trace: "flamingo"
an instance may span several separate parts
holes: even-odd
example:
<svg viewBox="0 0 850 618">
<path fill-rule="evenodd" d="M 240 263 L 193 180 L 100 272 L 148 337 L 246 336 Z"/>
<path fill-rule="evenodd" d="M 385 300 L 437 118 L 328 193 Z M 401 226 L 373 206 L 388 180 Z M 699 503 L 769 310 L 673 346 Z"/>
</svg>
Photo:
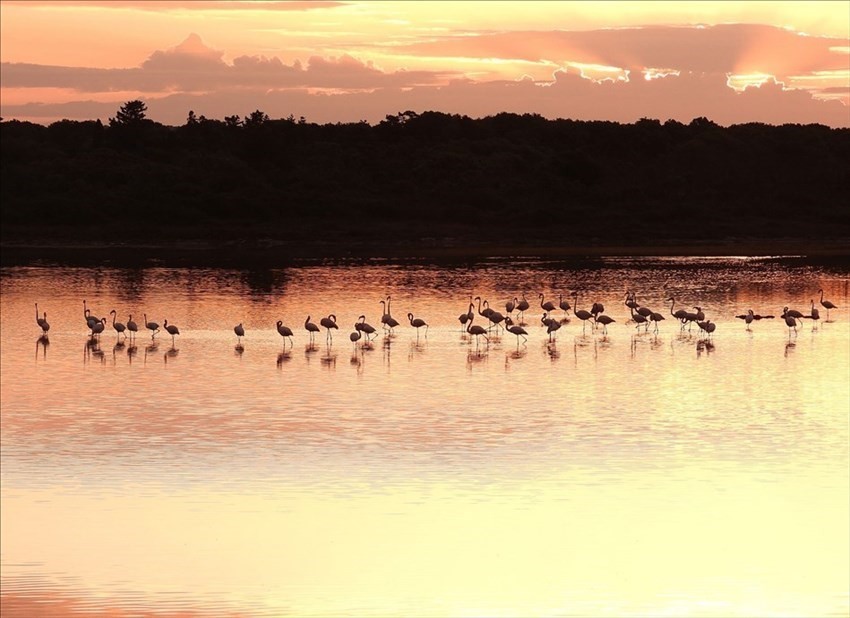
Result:
<svg viewBox="0 0 850 618">
<path fill-rule="evenodd" d="M 47 316 L 46 312 L 43 312 L 43 317 L 40 322 L 39 326 L 41 327 L 42 331 L 42 337 L 46 337 L 50 328 L 50 326 L 47 320 Z"/>
<path fill-rule="evenodd" d="M 659 332 L 659 326 L 658 322 L 666 319 L 663 314 L 656 312 L 652 312 L 648 319 L 655 324 L 654 332 Z"/>
<path fill-rule="evenodd" d="M 585 310 L 576 308 L 578 307 L 577 299 L 578 297 L 578 293 L 579 292 L 575 291 L 571 294 L 574 298 L 574 315 L 580 319 L 583 323 L 583 334 L 584 334 L 587 321 L 593 317 L 594 317 L 591 313 Z"/>
<path fill-rule="evenodd" d="M 104 317 L 99 320 L 99 321 L 94 323 L 91 328 L 92 334 L 93 339 L 96 335 L 98 336 L 105 330 L 106 318 Z"/>
<path fill-rule="evenodd" d="M 397 326 L 399 326 L 399 322 L 391 316 L 390 304 L 391 306 L 391 297 L 389 294 L 387 297 L 386 309 L 387 319 L 385 323 L 389 328 L 391 332 Z"/>
<path fill-rule="evenodd" d="M 501 328 L 503 328 L 500 323 L 505 320 L 505 316 L 504 316 L 499 312 L 492 309 L 487 317 L 491 324 Z"/>
<path fill-rule="evenodd" d="M 681 328 L 684 328 L 685 320 L 685 316 L 689 313 L 683 309 L 679 309 L 674 312 L 673 308 L 675 304 L 675 299 L 671 295 L 667 300 L 671 302 L 670 312 L 681 324 Z"/>
<path fill-rule="evenodd" d="M 382 300 L 378 303 L 382 305 L 382 314 L 381 318 L 382 328 L 386 329 L 388 320 L 393 317 L 387 312 L 386 307 L 386 300 Z"/>
<path fill-rule="evenodd" d="M 417 337 L 418 339 L 419 329 L 424 326 L 426 329 L 426 336 L 427 338 L 428 325 L 423 319 L 419 318 L 414 318 L 413 313 L 408 313 L 407 316 L 411 325 L 417 329 Z"/>
<path fill-rule="evenodd" d="M 647 330 L 648 328 L 648 319 L 644 316 L 639 313 L 637 313 L 635 309 L 630 307 L 631 319 L 633 321 L 637 324 L 636 328 L 638 328 L 643 324 Z"/>
<path fill-rule="evenodd" d="M 241 343 L 241 338 L 245 335 L 245 331 L 242 323 L 240 323 L 233 328 L 234 332 L 237 336 L 238 340 L 237 345 Z"/>
<path fill-rule="evenodd" d="M 624 302 L 625 306 L 629 307 L 632 311 L 638 309 L 639 305 L 636 301 L 635 297 L 633 292 L 627 290 Z"/>
<path fill-rule="evenodd" d="M 810 302 L 811 302 L 811 309 L 810 314 L 808 318 L 813 320 L 813 324 L 812 331 L 816 328 L 817 321 L 819 320 L 819 311 L 815 306 L 813 298 Z"/>
<path fill-rule="evenodd" d="M 132 313 L 131 315 L 130 313 L 128 321 L 126 325 L 127 330 L 131 332 L 131 338 L 134 338 L 138 330 L 138 325 L 133 319 Z"/>
<path fill-rule="evenodd" d="M 649 319 L 654 312 L 649 308 L 645 306 L 642 306 L 638 304 L 638 305 L 635 309 L 636 312 L 641 315 L 645 318 Z M 637 304 L 636 298 L 633 294 L 632 300 Z"/>
<path fill-rule="evenodd" d="M 478 296 L 473 299 L 478 301 L 478 314 L 489 319 L 489 315 L 493 310 L 489 307 L 489 303 L 485 300 L 483 301 L 484 307 L 482 310 L 482 300 L 480 296 Z"/>
<path fill-rule="evenodd" d="M 365 322 L 365 315 L 361 315 L 358 319 L 359 320 L 354 326 L 355 330 L 359 332 L 361 331 L 365 333 L 367 337 L 367 341 L 371 340 L 370 339 L 370 335 L 376 334 L 376 329 L 372 326 Z"/>
<path fill-rule="evenodd" d="M 331 329 L 338 329 L 338 326 L 336 322 L 336 316 L 333 314 L 328 314 L 330 315 L 320 320 L 320 325 L 327 329 L 327 334 L 326 339 L 332 340 Z"/>
<path fill-rule="evenodd" d="M 480 341 L 480 336 L 484 336 L 489 344 L 489 339 L 486 333 L 487 333 L 486 329 L 478 325 L 473 325 L 474 313 L 470 318 L 466 330 L 468 334 L 476 336 L 476 344 L 478 345 Z"/>
<path fill-rule="evenodd" d="M 704 321 L 698 322 L 698 324 L 702 330 L 706 333 L 706 336 L 711 337 L 716 328 L 716 324 L 710 320 Z"/>
<path fill-rule="evenodd" d="M 118 336 L 122 335 L 122 333 L 126 339 L 125 329 L 126 331 L 126 326 L 122 323 L 116 321 L 117 315 L 117 311 L 113 309 L 109 312 L 112 316 L 112 325 Z"/>
<path fill-rule="evenodd" d="M 796 319 L 792 316 L 786 313 L 784 313 L 782 317 L 784 318 L 786 325 L 789 329 L 789 338 L 790 336 L 790 332 L 793 327 L 795 334 L 797 333 L 797 324 Z"/>
<path fill-rule="evenodd" d="M 709 334 L 709 327 L 711 323 L 710 319 L 706 321 L 702 320 L 700 320 L 696 322 L 698 326 L 704 333 Z"/>
<path fill-rule="evenodd" d="M 505 320 L 506 330 L 517 336 L 517 346 L 519 345 L 519 341 L 520 335 L 523 339 L 526 343 L 528 333 L 521 327 L 514 324 L 510 317 L 507 317 Z"/>
<path fill-rule="evenodd" d="M 284 348 L 287 336 L 290 340 L 290 344 L 292 344 L 293 331 L 289 327 L 285 326 L 281 320 L 276 321 L 276 327 L 277 331 L 283 339 Z M 309 316 L 308 318 L 308 324 L 309 322 Z"/>
<path fill-rule="evenodd" d="M 506 314 L 507 313 L 509 317 L 518 303 L 518 301 L 516 297 L 515 296 L 512 300 L 508 300 L 505 306 L 506 310 Z"/>
<path fill-rule="evenodd" d="M 305 328 L 309 333 L 311 343 L 314 341 L 315 333 L 320 331 L 319 327 L 314 323 L 310 321 L 310 315 L 308 315 L 304 324 Z"/>
<path fill-rule="evenodd" d="M 590 312 L 594 317 L 594 319 L 598 315 L 604 312 L 604 304 L 597 302 L 593 302 Z"/>
<path fill-rule="evenodd" d="M 550 343 L 553 339 L 553 333 L 561 328 L 561 323 L 557 320 L 553 318 L 548 318 L 548 313 L 544 313 L 543 317 L 540 319 L 547 328 L 547 333 L 549 336 Z"/>
<path fill-rule="evenodd" d="M 356 330 L 349 335 L 350 339 L 354 344 L 356 348 L 356 345 L 357 341 L 359 341 L 361 337 L 361 332 L 360 330 Z"/>
<path fill-rule="evenodd" d="M 688 312 L 684 312 L 682 319 L 682 327 L 683 329 L 685 324 L 688 324 L 689 333 L 694 322 L 699 322 L 700 318 L 698 313 Z"/>
<path fill-rule="evenodd" d="M 166 318 L 163 323 L 163 327 L 172 337 L 172 348 L 174 345 L 175 340 L 174 338 L 175 336 L 181 334 L 177 326 L 173 324 L 169 325 Z"/>
<path fill-rule="evenodd" d="M 159 324 L 155 322 L 147 320 L 146 314 L 143 314 L 145 324 L 146 328 L 152 331 L 151 337 L 153 341 L 155 336 L 159 331 Z"/>
<path fill-rule="evenodd" d="M 751 330 L 750 325 L 755 319 L 753 310 L 749 308 L 746 314 L 736 315 L 735 317 L 739 319 L 743 319 L 746 324 L 746 330 Z"/>
<path fill-rule="evenodd" d="M 520 324 L 523 319 L 525 310 L 529 309 L 530 305 L 526 298 L 524 292 L 522 295 L 522 299 L 517 303 L 516 308 L 519 313 Z"/>
<path fill-rule="evenodd" d="M 553 302 L 549 301 L 544 302 L 544 294 L 540 293 L 538 296 L 540 303 L 541 308 L 547 313 L 550 313 L 556 309 L 556 307 Z"/>
<path fill-rule="evenodd" d="M 39 316 L 38 306 L 36 302 L 35 304 L 35 313 L 36 321 L 38 326 L 41 327 L 44 320 L 43 318 Z"/>
<path fill-rule="evenodd" d="M 84 308 L 84 317 L 87 323 L 87 327 L 90 329 L 100 320 L 93 316 L 88 308 L 87 309 L 86 300 L 83 300 Z"/>
<path fill-rule="evenodd" d="M 472 302 L 472 298 L 470 295 L 470 301 L 468 311 L 457 317 L 461 325 L 461 330 L 463 331 L 466 324 L 471 321 L 474 315 L 474 305 Z"/>
<path fill-rule="evenodd" d="M 796 319 L 801 319 L 805 316 L 799 311 L 794 309 L 789 309 L 786 305 L 783 309 L 782 317 L 789 316 Z"/>
<path fill-rule="evenodd" d="M 820 293 L 820 303 L 823 307 L 827 309 L 827 316 L 826 321 L 829 322 L 829 313 L 830 309 L 837 309 L 838 307 L 834 305 L 831 301 L 823 299 L 824 293 L 823 289 L 819 289 L 817 293 Z"/>
<path fill-rule="evenodd" d="M 567 313 L 571 308 L 571 307 L 568 301 L 563 300 L 563 295 L 559 292 L 559 308 L 564 311 L 564 319 L 568 318 L 567 317 Z"/>
<path fill-rule="evenodd" d="M 603 314 L 599 314 L 594 318 L 594 322 L 603 324 L 603 334 L 607 334 L 607 326 L 611 323 L 617 321 L 609 316 Z"/>
<path fill-rule="evenodd" d="M 43 317 L 39 317 L 38 306 L 35 302 L 36 320 L 37 324 L 42 330 L 43 334 L 46 334 L 49 330 L 50 326 L 47 322 L 46 316 L 46 312 L 44 312 Z"/>
</svg>

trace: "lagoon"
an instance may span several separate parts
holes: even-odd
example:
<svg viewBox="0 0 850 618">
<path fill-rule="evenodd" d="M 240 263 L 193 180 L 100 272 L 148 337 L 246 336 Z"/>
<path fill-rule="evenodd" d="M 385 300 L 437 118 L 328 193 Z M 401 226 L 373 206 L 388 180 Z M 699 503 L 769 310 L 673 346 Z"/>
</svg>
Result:
<svg viewBox="0 0 850 618">
<path fill-rule="evenodd" d="M 850 612 L 850 373 L 849 264 L 796 257 L 500 258 L 444 262 L 413 260 L 303 261 L 284 268 L 73 267 L 47 263 L 3 268 L 0 310 L 2 607 L 4 616 L 75 615 L 438 616 L 839 616 Z M 507 333 L 476 342 L 457 321 L 475 295 L 505 313 L 505 302 L 524 293 L 532 305 L 525 313 L 527 344 Z M 574 291 L 583 310 L 598 300 L 615 321 L 604 335 L 570 314 L 550 343 L 536 295 L 556 301 Z M 94 314 L 177 324 L 181 335 L 139 333 L 134 345 L 120 341 L 110 324 L 94 344 L 83 318 L 83 299 Z M 670 314 L 670 296 L 687 309 L 699 305 L 718 328 L 709 340 L 695 327 L 682 329 Z M 657 334 L 630 323 L 625 290 L 666 317 Z M 302 323 L 334 313 L 340 326 L 330 342 L 322 331 L 312 345 Z M 808 314 L 813 299 L 822 318 L 790 331 L 779 317 L 785 305 Z M 366 347 L 347 338 L 361 313 L 380 335 Z M 390 295 L 398 326 L 392 335 L 380 331 L 381 301 Z M 777 317 L 747 325 L 734 317 L 750 309 Z M 45 341 L 33 316 L 36 301 L 52 326 Z M 294 330 L 294 342 L 285 344 L 274 328 L 279 319 Z M 427 335 L 408 325 L 408 311 L 429 322 Z M 818 302 L 820 288 L 839 307 L 828 316 Z M 241 321 L 247 333 L 239 343 L 232 328 Z"/>
</svg>

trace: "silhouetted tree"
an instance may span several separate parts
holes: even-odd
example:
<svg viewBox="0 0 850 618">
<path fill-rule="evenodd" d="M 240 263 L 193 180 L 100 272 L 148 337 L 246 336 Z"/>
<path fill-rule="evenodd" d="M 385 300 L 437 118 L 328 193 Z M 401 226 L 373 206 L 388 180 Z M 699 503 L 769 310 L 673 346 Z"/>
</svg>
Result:
<svg viewBox="0 0 850 618">
<path fill-rule="evenodd" d="M 225 125 L 228 127 L 238 127 L 242 125 L 241 120 L 239 115 L 233 115 L 231 116 L 225 116 L 224 119 Z"/>
<path fill-rule="evenodd" d="M 263 124 L 269 120 L 269 116 L 260 110 L 256 110 L 246 117 L 244 122 L 244 126 L 258 126 Z"/>
<path fill-rule="evenodd" d="M 140 100 L 131 100 L 120 107 L 115 117 L 109 119 L 110 126 L 126 126 L 139 125 L 145 120 L 147 108 L 146 104 Z"/>
</svg>

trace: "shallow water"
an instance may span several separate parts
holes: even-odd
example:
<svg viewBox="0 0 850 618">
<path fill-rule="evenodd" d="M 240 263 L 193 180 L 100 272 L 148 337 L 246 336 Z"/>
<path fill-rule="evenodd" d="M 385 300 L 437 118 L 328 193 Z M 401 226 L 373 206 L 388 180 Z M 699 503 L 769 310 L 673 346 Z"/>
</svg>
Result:
<svg viewBox="0 0 850 618">
<path fill-rule="evenodd" d="M 229 615 L 626 616 L 631 615 L 838 616 L 850 613 L 850 370 L 849 265 L 821 265 L 799 258 L 597 259 L 580 261 L 492 260 L 450 264 L 373 262 L 306 264 L 275 270 L 69 268 L 52 265 L 2 269 L 2 425 L 2 615 Z M 470 296 L 480 295 L 504 314 L 504 302 L 526 293 L 527 344 L 506 333 L 477 341 L 459 329 Z M 548 340 L 536 294 L 555 301 L 575 289 L 582 309 L 599 300 L 616 321 L 604 335 L 573 316 Z M 180 336 L 138 334 L 135 345 L 120 342 L 110 325 L 93 345 L 83 318 L 83 298 L 94 314 L 176 323 Z M 390 294 L 399 327 L 365 347 L 347 339 L 361 313 L 380 331 L 381 300 Z M 786 305 L 807 313 L 819 287 L 840 308 L 791 332 L 778 316 Z M 670 314 L 670 296 L 687 309 L 698 304 L 718 327 L 710 339 L 678 326 Z M 655 334 L 629 324 L 624 290 L 667 317 Z M 341 325 L 330 344 L 322 331 L 311 346 L 302 323 L 332 313 Z M 746 325 L 734 317 L 750 309 L 778 317 Z M 51 325 L 46 346 L 34 319 L 35 301 Z M 294 329 L 294 344 L 284 344 L 273 327 L 278 319 Z M 408 325 L 408 311 L 430 323 L 427 334 Z M 239 348 L 232 328 L 241 321 L 247 330 Z"/>
</svg>

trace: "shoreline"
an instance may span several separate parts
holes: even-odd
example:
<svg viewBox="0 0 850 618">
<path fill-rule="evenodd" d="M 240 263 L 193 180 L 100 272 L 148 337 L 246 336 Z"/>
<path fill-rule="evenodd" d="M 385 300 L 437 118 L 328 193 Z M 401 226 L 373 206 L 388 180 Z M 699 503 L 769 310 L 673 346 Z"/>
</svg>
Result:
<svg viewBox="0 0 850 618">
<path fill-rule="evenodd" d="M 572 259 L 611 257 L 802 257 L 831 259 L 846 258 L 850 263 L 850 241 L 818 241 L 794 239 L 759 240 L 751 239 L 728 239 L 721 241 L 690 241 L 685 239 L 647 244 L 584 241 L 567 244 L 545 239 L 534 241 L 501 241 L 493 239 L 444 238 L 399 239 L 394 242 L 332 239 L 325 240 L 238 239 L 218 240 L 213 239 L 105 241 L 33 238 L 0 242 L 0 262 L 4 267 L 37 263 L 123 264 L 232 265 L 273 265 L 302 261 L 355 259 L 360 260 L 453 260 L 499 258 L 531 258 Z"/>
</svg>

